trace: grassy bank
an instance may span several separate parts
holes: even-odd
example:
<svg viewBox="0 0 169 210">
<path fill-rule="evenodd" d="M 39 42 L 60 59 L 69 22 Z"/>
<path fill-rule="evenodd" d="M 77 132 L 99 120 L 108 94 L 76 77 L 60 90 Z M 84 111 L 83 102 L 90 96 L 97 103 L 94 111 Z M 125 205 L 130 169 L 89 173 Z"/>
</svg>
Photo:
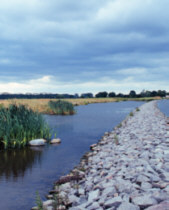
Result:
<svg viewBox="0 0 169 210">
<path fill-rule="evenodd" d="M 57 101 L 60 99 L 11 99 L 7 100 L 0 100 L 0 104 L 2 104 L 6 107 L 7 107 L 11 104 L 15 104 L 18 105 L 20 104 L 25 105 L 32 109 L 33 111 L 37 111 L 46 114 L 52 114 L 51 111 L 50 107 L 48 105 L 49 101 Z M 62 99 L 63 101 L 67 101 L 72 103 L 72 104 L 76 106 L 81 105 L 85 105 L 93 103 L 104 103 L 111 102 L 130 101 L 146 101 L 160 99 L 160 97 L 151 97 L 147 98 L 96 98 L 72 99 Z"/>
</svg>

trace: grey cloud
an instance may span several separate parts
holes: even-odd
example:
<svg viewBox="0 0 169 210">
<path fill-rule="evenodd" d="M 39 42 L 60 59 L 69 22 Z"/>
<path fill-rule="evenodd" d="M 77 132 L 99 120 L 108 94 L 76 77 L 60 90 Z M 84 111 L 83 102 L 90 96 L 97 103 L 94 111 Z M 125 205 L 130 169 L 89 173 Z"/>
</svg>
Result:
<svg viewBox="0 0 169 210">
<path fill-rule="evenodd" d="M 68 80 L 67 77 L 72 80 L 85 81 L 99 79 L 105 75 L 119 80 L 123 79 L 130 75 L 123 75 L 123 78 L 118 73 L 121 69 L 136 68 L 143 68 L 147 69 L 147 74 L 135 79 L 144 79 L 148 81 L 153 81 L 164 78 L 157 69 L 169 76 L 169 74 L 166 70 L 169 64 L 168 56 L 169 46 L 169 28 L 167 24 L 169 20 L 168 9 L 169 4 L 167 0 L 162 1 L 158 0 L 150 1 L 133 0 L 129 1 L 123 0 L 110 0 L 106 1 L 100 0 L 85 1 L 53 0 L 50 1 L 30 0 L 23 1 L 19 0 L 13 0 L 10 2 L 0 4 L 0 26 L 1 30 L 0 35 L 0 72 L 5 78 L 8 74 L 11 76 L 24 79 L 30 78 L 37 78 L 44 75 L 52 75 L 57 76 L 62 80 Z M 89 76 L 88 77 L 87 73 L 95 72 Z M 82 73 L 85 72 L 85 77 Z"/>
</svg>

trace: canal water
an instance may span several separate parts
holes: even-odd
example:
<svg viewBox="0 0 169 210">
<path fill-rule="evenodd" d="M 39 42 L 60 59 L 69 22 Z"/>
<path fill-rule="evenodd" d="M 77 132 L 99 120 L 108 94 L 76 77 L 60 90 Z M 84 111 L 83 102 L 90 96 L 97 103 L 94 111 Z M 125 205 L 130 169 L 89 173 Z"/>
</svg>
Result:
<svg viewBox="0 0 169 210">
<path fill-rule="evenodd" d="M 45 199 L 45 195 L 51 190 L 55 181 L 61 176 L 66 174 L 78 164 L 80 159 L 84 153 L 88 151 L 91 144 L 95 143 L 103 136 L 105 131 L 110 131 L 118 124 L 134 109 L 144 103 L 142 102 L 137 102 L 127 101 L 125 102 L 111 103 L 91 104 L 89 105 L 76 107 L 77 114 L 70 116 L 50 116 L 46 115 L 44 116 L 49 124 L 54 133 L 57 132 L 57 137 L 61 138 L 62 142 L 60 145 L 46 145 L 45 147 L 33 148 L 27 148 L 20 150 L 16 150 L 0 151 L 0 210 L 28 210 L 35 205 L 35 201 L 36 191 L 38 191 L 42 199 Z"/>
<path fill-rule="evenodd" d="M 162 100 L 158 101 L 158 106 L 161 111 L 168 117 L 169 117 L 169 100 L 165 99 L 166 100 Z"/>
</svg>

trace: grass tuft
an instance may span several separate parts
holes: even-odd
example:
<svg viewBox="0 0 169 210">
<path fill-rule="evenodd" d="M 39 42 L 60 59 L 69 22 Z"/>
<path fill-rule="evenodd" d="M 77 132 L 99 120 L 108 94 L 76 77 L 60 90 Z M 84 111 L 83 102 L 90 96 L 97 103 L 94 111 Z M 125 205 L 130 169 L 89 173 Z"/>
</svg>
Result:
<svg viewBox="0 0 169 210">
<path fill-rule="evenodd" d="M 117 135 L 114 135 L 114 142 L 117 146 L 119 144 L 119 140 Z"/>
<path fill-rule="evenodd" d="M 132 116 L 130 117 L 134 116 L 133 112 L 130 112 L 129 116 Z"/>
<path fill-rule="evenodd" d="M 73 104 L 67 101 L 57 100 L 59 101 L 50 101 L 49 100 L 48 105 L 50 109 L 52 114 L 61 115 L 71 115 L 75 113 L 74 107 Z"/>
<path fill-rule="evenodd" d="M 122 123 L 121 123 L 117 125 L 117 128 L 121 128 L 122 127 Z"/>
<path fill-rule="evenodd" d="M 36 203 L 38 210 L 43 210 L 43 203 L 41 199 L 38 191 L 36 193 Z"/>
<path fill-rule="evenodd" d="M 137 107 L 136 110 L 137 112 L 141 110 Z"/>
</svg>

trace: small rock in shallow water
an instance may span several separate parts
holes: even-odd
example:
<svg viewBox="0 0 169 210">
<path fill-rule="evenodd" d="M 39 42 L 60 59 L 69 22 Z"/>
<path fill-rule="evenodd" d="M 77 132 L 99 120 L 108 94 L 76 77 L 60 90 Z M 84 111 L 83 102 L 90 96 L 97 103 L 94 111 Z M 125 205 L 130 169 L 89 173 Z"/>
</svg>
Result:
<svg viewBox="0 0 169 210">
<path fill-rule="evenodd" d="M 50 206 L 49 206 L 44 209 L 46 210 L 54 210 L 54 207 Z"/>
<path fill-rule="evenodd" d="M 52 139 L 50 142 L 50 144 L 57 144 L 61 143 L 61 139 L 57 138 L 58 139 Z"/>
<path fill-rule="evenodd" d="M 49 206 L 51 206 L 56 202 L 53 200 L 46 200 L 48 201 L 44 201 L 43 204 L 43 208 L 45 208 Z"/>
<path fill-rule="evenodd" d="M 44 146 L 45 144 L 45 140 L 43 139 L 37 139 L 29 141 L 29 145 L 32 146 Z"/>
<path fill-rule="evenodd" d="M 32 206 L 31 210 L 39 210 L 37 206 L 33 207 Z"/>
</svg>

